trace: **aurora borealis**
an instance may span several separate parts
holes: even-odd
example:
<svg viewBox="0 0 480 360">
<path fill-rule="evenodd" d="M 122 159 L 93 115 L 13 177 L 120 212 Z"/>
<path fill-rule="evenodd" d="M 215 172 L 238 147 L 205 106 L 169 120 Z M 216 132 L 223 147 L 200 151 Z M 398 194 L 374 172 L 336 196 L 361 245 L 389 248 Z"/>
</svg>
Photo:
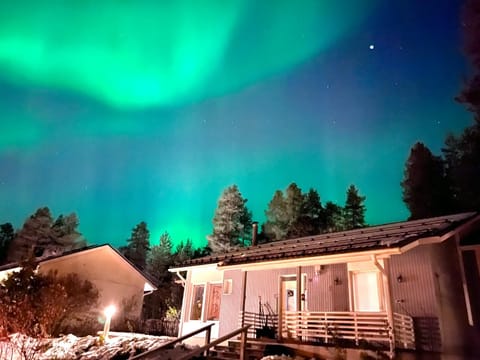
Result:
<svg viewBox="0 0 480 360">
<path fill-rule="evenodd" d="M 470 122 L 470 116 L 454 99 L 468 70 L 461 51 L 460 1 L 403 1 L 396 4 L 372 0 L 290 1 L 263 2 L 242 0 L 216 1 L 43 1 L 0 2 L 0 223 L 11 222 L 17 227 L 40 206 L 49 206 L 54 214 L 77 212 L 81 231 L 89 242 L 122 244 L 139 221 L 147 221 L 154 244 L 162 232 L 169 231 L 175 243 L 190 237 L 196 245 L 205 244 L 218 197 L 224 188 L 236 182 L 255 218 L 263 222 L 263 213 L 274 192 L 294 181 L 306 192 L 311 186 L 318 190 L 323 202 L 331 200 L 343 205 L 347 185 L 354 183 L 367 198 L 367 222 L 374 224 L 405 219 L 408 214 L 400 198 L 404 162 L 414 141 L 422 141 L 438 154 L 447 131 L 458 131 Z"/>
</svg>

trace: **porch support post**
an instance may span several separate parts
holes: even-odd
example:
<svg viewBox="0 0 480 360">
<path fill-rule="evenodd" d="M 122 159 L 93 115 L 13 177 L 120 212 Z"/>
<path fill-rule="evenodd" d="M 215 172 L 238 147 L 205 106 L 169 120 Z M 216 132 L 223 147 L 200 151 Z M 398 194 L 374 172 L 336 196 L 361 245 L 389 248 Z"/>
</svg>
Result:
<svg viewBox="0 0 480 360">
<path fill-rule="evenodd" d="M 458 232 L 455 235 L 455 240 L 460 269 L 461 278 L 464 295 L 465 302 L 465 306 L 467 314 L 468 322 L 470 326 L 473 326 L 473 318 L 471 309 L 470 298 L 466 279 L 465 268 L 463 258 L 463 254 L 462 250 L 460 246 L 460 236 Z"/>
<path fill-rule="evenodd" d="M 297 312 L 300 312 L 302 310 L 301 305 L 301 280 L 302 282 L 301 275 L 301 266 L 298 266 L 296 270 L 296 306 Z"/>
<path fill-rule="evenodd" d="M 382 275 L 385 304 L 388 322 L 388 332 L 390 349 L 389 356 L 393 359 L 395 351 L 395 345 L 394 324 L 393 309 L 390 290 L 390 282 L 389 284 L 390 274 L 389 259 L 384 259 L 384 265 L 382 266 L 378 261 L 375 255 L 372 255 L 372 260 L 374 264 L 381 273 Z"/>
<path fill-rule="evenodd" d="M 283 281 L 282 277 L 279 278 L 278 287 L 277 306 L 278 316 L 278 340 L 281 341 L 283 336 L 283 302 L 282 293 Z"/>
<path fill-rule="evenodd" d="M 244 322 L 245 320 L 245 310 L 246 296 L 247 276 L 247 271 L 243 271 L 243 282 L 242 287 L 241 306 L 241 327 L 243 327 L 245 326 Z"/>
<path fill-rule="evenodd" d="M 302 317 L 300 312 L 302 311 L 301 302 L 301 284 L 302 280 L 301 273 L 301 266 L 298 266 L 296 270 L 296 298 L 297 320 L 297 324 L 296 328 L 297 336 L 298 339 L 301 339 L 301 334 L 300 336 L 299 332 L 301 329 L 301 323 Z"/>
</svg>

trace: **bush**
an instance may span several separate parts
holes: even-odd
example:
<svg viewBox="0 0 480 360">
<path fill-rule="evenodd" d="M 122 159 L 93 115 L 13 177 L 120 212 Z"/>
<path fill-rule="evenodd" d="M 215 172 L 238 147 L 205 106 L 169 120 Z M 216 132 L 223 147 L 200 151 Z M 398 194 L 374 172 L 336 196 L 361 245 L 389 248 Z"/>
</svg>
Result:
<svg viewBox="0 0 480 360">
<path fill-rule="evenodd" d="M 41 274 L 35 273 L 36 265 L 32 260 L 22 264 L 22 269 L 11 274 L 0 286 L 0 335 L 5 335 L 13 333 L 18 333 L 34 337 L 46 337 L 55 336 L 67 328 L 73 329 L 81 326 L 81 320 L 89 317 L 88 315 L 96 305 L 98 298 L 98 290 L 88 281 L 83 281 L 75 274 L 69 274 L 65 276 L 59 276 L 55 273 Z"/>
</svg>

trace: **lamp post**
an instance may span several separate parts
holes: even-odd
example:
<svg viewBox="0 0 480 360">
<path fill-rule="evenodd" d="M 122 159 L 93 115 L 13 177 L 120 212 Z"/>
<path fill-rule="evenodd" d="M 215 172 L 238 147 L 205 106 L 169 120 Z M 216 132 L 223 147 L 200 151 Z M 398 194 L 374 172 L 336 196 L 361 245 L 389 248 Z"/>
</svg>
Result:
<svg viewBox="0 0 480 360">
<path fill-rule="evenodd" d="M 105 341 L 108 340 L 108 334 L 110 330 L 111 319 L 113 315 L 116 311 L 116 309 L 114 305 L 108 305 L 104 310 L 104 314 L 106 317 L 103 333 L 103 336 Z"/>
</svg>

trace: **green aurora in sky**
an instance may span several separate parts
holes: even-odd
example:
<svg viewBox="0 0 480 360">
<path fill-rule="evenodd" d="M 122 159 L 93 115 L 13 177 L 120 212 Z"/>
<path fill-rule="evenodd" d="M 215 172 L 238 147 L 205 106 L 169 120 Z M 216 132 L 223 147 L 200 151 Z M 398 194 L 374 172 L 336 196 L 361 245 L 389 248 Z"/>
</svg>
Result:
<svg viewBox="0 0 480 360">
<path fill-rule="evenodd" d="M 423 141 L 438 155 L 447 131 L 457 131 L 470 122 L 469 114 L 452 100 L 459 90 L 465 69 L 459 43 L 458 16 L 461 0 L 380 2 L 376 0 L 150 0 L 63 0 L 0 1 L 0 223 L 11 222 L 17 229 L 39 207 L 48 206 L 55 216 L 76 212 L 80 221 L 79 229 L 89 242 L 123 245 L 136 223 L 147 221 L 153 244 L 162 232 L 169 231 L 175 243 L 191 238 L 195 245 L 204 245 L 212 227 L 213 212 L 223 188 L 237 183 L 256 221 L 264 222 L 264 212 L 275 191 L 295 181 L 305 193 L 311 186 L 319 191 L 323 205 L 328 200 L 343 206 L 346 188 L 353 182 L 366 197 L 367 222 L 375 224 L 406 219 L 408 215 L 400 196 L 403 165 L 414 142 Z"/>
<path fill-rule="evenodd" d="M 153 1 L 116 0 L 90 1 L 35 1 L 0 2 L 0 75 L 19 86 L 32 85 L 66 90 L 90 96 L 117 108 L 131 108 L 176 105 L 231 91 L 262 78 L 288 69 L 323 51 L 365 17 L 373 0 L 328 1 L 308 0 L 299 1 L 281 0 L 276 1 L 236 0 L 175 0 Z"/>
</svg>

